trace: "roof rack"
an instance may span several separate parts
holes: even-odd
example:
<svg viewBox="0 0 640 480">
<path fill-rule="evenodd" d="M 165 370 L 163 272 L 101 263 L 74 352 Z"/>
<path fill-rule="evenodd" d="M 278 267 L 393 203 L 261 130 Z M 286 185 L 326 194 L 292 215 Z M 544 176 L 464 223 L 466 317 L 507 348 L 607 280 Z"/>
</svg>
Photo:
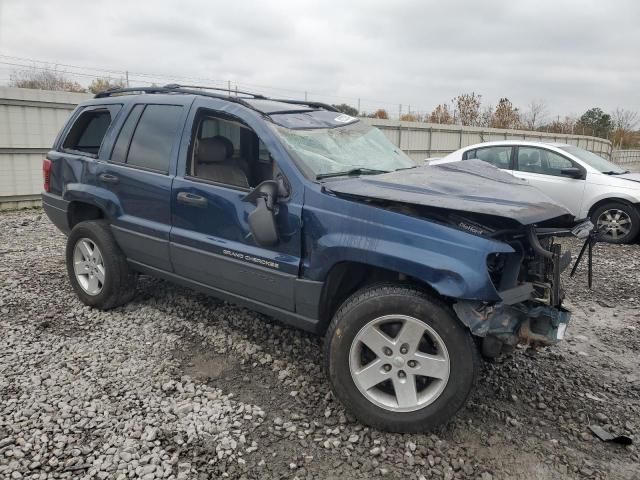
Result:
<svg viewBox="0 0 640 480">
<path fill-rule="evenodd" d="M 297 105 L 305 105 L 314 108 L 320 108 L 325 109 L 330 111 L 339 112 L 336 108 L 330 105 L 321 102 L 305 101 L 300 100 L 278 99 L 268 99 L 277 102 L 287 103 Z"/>
<path fill-rule="evenodd" d="M 256 111 L 257 109 L 247 101 L 247 98 L 239 97 L 231 94 L 237 94 L 249 96 L 253 99 L 262 100 L 268 100 L 296 105 L 305 105 L 314 108 L 318 108 L 336 112 L 340 111 L 334 107 L 325 103 L 285 99 L 272 99 L 259 94 L 244 91 L 232 90 L 216 87 L 196 86 L 173 84 L 168 84 L 161 87 L 133 87 L 113 88 L 97 93 L 93 98 L 106 98 L 120 94 L 130 94 L 144 93 L 149 94 L 174 93 L 198 95 L 222 99 L 241 104 Z M 227 93 L 227 95 L 206 91 L 207 90 L 213 90 Z"/>
</svg>

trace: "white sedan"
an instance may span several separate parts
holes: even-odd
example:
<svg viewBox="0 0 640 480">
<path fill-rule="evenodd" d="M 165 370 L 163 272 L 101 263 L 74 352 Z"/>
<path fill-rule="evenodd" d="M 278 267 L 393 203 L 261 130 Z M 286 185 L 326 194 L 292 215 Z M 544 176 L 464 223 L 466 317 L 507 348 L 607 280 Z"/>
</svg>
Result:
<svg viewBox="0 0 640 480">
<path fill-rule="evenodd" d="M 603 233 L 605 240 L 614 243 L 628 243 L 636 238 L 640 229 L 640 174 L 630 172 L 593 153 L 578 147 L 566 144 L 512 140 L 506 141 L 488 142 L 465 147 L 439 159 L 431 160 L 428 164 L 433 165 L 470 159 L 480 159 L 529 182 L 552 198 L 563 204 L 578 218 L 590 218 Z"/>
</svg>

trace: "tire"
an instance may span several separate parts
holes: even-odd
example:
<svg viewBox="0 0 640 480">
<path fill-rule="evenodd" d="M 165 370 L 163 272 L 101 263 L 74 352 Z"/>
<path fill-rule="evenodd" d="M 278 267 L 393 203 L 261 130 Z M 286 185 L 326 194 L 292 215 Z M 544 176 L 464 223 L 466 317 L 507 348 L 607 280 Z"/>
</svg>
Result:
<svg viewBox="0 0 640 480">
<path fill-rule="evenodd" d="M 447 422 L 465 403 L 475 383 L 480 366 L 479 354 L 470 332 L 461 324 L 449 307 L 416 287 L 388 284 L 367 287 L 357 292 L 344 302 L 330 323 L 325 340 L 325 367 L 335 395 L 360 422 L 381 430 L 406 433 L 427 431 Z M 411 358 L 419 359 L 419 365 L 424 358 L 438 358 L 438 379 L 429 379 L 422 375 L 413 376 Z M 396 342 L 391 355 L 380 353 L 379 345 L 374 347 L 379 351 L 379 356 L 367 347 L 372 326 L 379 332 L 385 329 L 387 336 L 380 345 L 388 345 L 389 338 Z M 383 376 L 386 380 L 367 390 L 365 381 L 356 382 L 366 367 L 377 368 L 382 364 L 382 370 L 370 370 L 376 377 Z M 422 338 L 427 351 L 421 346 L 416 353 L 415 345 L 410 345 L 407 353 L 401 346 L 405 338 L 417 338 L 421 334 L 403 335 L 404 328 L 417 332 L 426 329 Z M 401 392 L 411 385 L 422 389 L 415 397 L 417 401 L 412 406 L 412 395 L 400 397 L 396 393 L 396 384 Z M 446 380 L 442 360 L 448 357 L 448 371 Z M 376 358 L 363 365 L 362 361 L 373 354 Z M 400 329 L 393 335 L 393 328 Z M 424 357 L 426 351 L 432 357 Z"/>
<path fill-rule="evenodd" d="M 600 238 L 606 242 L 619 244 L 630 243 L 637 237 L 640 230 L 640 214 L 637 208 L 631 205 L 619 202 L 609 202 L 597 208 L 591 216 L 592 222 L 597 228 L 606 227 Z"/>
<path fill-rule="evenodd" d="M 137 274 L 131 270 L 127 263 L 126 258 L 116 243 L 107 222 L 102 220 L 80 222 L 76 225 L 68 236 L 66 250 L 66 262 L 68 275 L 72 286 L 79 298 L 84 304 L 103 310 L 107 310 L 121 305 L 134 298 Z M 94 252 L 90 257 L 87 252 Z"/>
</svg>

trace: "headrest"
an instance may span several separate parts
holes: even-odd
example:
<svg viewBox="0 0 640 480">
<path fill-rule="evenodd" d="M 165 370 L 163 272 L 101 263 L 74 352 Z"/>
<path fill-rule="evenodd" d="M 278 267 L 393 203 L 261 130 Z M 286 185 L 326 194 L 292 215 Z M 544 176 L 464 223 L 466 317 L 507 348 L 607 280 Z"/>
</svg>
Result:
<svg viewBox="0 0 640 480">
<path fill-rule="evenodd" d="M 530 164 L 539 163 L 540 159 L 540 154 L 538 150 L 533 150 L 529 155 L 528 161 Z"/>
<path fill-rule="evenodd" d="M 232 143 L 228 138 L 221 136 L 215 136 L 198 140 L 198 145 L 196 157 L 197 163 L 219 163 L 224 161 L 233 155 L 234 148 Z"/>
</svg>

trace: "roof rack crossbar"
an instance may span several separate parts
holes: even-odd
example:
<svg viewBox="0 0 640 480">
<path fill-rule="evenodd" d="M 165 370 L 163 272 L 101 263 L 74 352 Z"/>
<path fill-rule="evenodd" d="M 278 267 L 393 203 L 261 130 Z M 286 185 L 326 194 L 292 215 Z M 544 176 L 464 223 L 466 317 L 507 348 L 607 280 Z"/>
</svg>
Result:
<svg viewBox="0 0 640 480">
<path fill-rule="evenodd" d="M 193 85 L 169 84 L 164 86 L 164 88 L 171 89 L 193 89 L 212 90 L 226 92 L 231 96 L 235 94 L 247 95 L 257 99 L 266 99 L 266 97 L 260 94 L 257 94 L 250 92 L 233 89 L 218 87 L 201 86 Z"/>
<path fill-rule="evenodd" d="M 306 101 L 300 100 L 278 99 L 269 99 L 276 102 L 288 103 L 296 105 L 305 105 L 314 108 L 320 108 L 331 111 L 336 112 L 340 112 L 336 108 L 331 105 L 320 102 Z"/>
</svg>

